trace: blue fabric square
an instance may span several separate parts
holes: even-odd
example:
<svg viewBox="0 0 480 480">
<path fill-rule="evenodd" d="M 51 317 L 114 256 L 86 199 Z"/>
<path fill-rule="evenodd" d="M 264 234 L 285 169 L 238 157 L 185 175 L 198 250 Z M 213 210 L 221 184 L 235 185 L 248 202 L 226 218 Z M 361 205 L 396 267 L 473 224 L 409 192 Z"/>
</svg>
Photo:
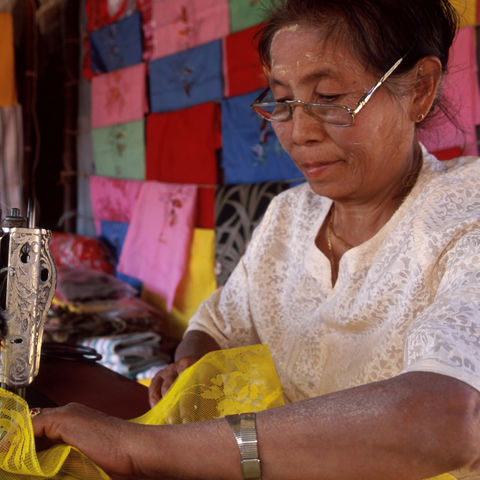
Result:
<svg viewBox="0 0 480 480">
<path fill-rule="evenodd" d="M 282 148 L 276 136 L 270 123 L 262 119 L 250 108 L 250 104 L 257 98 L 261 90 L 222 100 L 222 165 L 224 172 L 226 184 L 241 184 L 274 181 L 288 181 L 304 178 L 289 156 Z"/>
<path fill-rule="evenodd" d="M 92 70 L 99 73 L 104 73 L 128 67 L 142 62 L 142 40 L 141 19 L 140 12 L 136 12 L 131 15 L 124 18 L 112 24 L 95 31 L 90 34 L 90 42 Z"/>
<path fill-rule="evenodd" d="M 119 257 L 124 243 L 129 224 L 128 222 L 120 222 L 101 220 L 101 233 L 100 238 L 113 250 L 115 257 L 115 263 L 118 264 Z M 121 273 L 116 270 L 115 274 L 117 278 L 122 280 L 130 285 L 140 292 L 143 283 L 138 279 Z"/>
<path fill-rule="evenodd" d="M 168 56 L 160 58 L 150 62 L 150 106 L 152 112 L 167 112 L 191 107 L 203 103 L 221 100 L 223 92 L 222 59 L 221 39 Z"/>
</svg>

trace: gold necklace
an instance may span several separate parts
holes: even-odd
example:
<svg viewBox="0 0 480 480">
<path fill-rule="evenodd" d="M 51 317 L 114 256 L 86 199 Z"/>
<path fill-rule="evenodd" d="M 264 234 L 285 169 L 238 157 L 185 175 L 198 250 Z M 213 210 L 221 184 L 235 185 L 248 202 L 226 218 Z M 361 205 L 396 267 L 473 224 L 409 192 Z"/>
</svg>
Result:
<svg viewBox="0 0 480 480">
<path fill-rule="evenodd" d="M 332 274 L 333 276 L 333 271 L 335 268 L 336 264 L 333 251 L 332 242 L 332 234 L 330 226 L 330 222 L 327 227 L 327 243 L 329 252 L 330 260 L 332 267 Z"/>
<path fill-rule="evenodd" d="M 347 242 L 335 232 L 333 223 L 334 223 L 335 204 L 332 204 L 330 215 L 330 218 L 327 227 L 331 239 L 331 235 L 332 235 L 338 240 L 342 243 L 342 245 L 348 249 L 354 248 L 353 247 L 353 246 Z"/>
<path fill-rule="evenodd" d="M 333 224 L 334 218 L 334 205 L 333 203 L 330 212 L 330 217 L 327 226 L 327 243 L 329 252 L 330 260 L 332 267 L 332 279 L 336 275 L 337 263 L 335 259 L 332 242 L 332 235 L 337 239 L 348 249 L 354 248 L 351 245 L 339 236 L 338 236 L 334 230 Z"/>
</svg>

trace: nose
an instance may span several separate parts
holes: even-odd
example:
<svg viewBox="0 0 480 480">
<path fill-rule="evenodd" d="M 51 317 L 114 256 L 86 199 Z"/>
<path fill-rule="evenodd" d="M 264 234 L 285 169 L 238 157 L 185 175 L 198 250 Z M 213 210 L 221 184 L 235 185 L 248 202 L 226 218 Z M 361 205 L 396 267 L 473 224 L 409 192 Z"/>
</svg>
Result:
<svg viewBox="0 0 480 480">
<path fill-rule="evenodd" d="M 291 138 L 293 142 L 300 145 L 315 142 L 323 141 L 326 135 L 325 127 L 323 122 L 313 117 L 307 110 L 304 104 L 299 102 L 293 105 L 293 110 L 291 120 Z"/>
</svg>

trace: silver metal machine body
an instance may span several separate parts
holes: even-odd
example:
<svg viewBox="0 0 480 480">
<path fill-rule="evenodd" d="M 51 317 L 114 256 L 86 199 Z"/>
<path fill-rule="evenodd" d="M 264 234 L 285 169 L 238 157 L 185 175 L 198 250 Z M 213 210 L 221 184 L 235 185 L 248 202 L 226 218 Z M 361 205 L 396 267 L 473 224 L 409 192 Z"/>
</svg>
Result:
<svg viewBox="0 0 480 480">
<path fill-rule="evenodd" d="M 51 235 L 50 231 L 29 226 L 33 221 L 21 216 L 18 209 L 11 209 L 10 214 L 2 220 L 0 232 L 0 314 L 3 318 L 5 326 L 5 335 L 0 348 L 0 386 L 25 397 L 25 388 L 33 381 L 39 370 L 42 340 L 45 321 L 55 293 L 56 283 L 56 267 L 49 249 Z"/>
</svg>

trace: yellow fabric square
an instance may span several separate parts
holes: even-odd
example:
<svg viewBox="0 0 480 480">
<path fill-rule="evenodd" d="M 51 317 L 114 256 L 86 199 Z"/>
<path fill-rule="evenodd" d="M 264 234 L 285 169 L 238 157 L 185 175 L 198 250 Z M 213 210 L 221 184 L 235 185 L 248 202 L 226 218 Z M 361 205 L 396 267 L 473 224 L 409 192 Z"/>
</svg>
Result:
<svg viewBox="0 0 480 480">
<path fill-rule="evenodd" d="M 201 302 L 207 299 L 217 288 L 215 273 L 215 233 L 213 229 L 205 229 L 195 228 L 191 247 L 189 264 L 176 293 L 174 304 L 172 311 L 168 313 L 169 319 L 169 334 L 176 338 L 181 338 L 188 324 L 190 317 L 194 314 Z M 144 288 L 142 294 L 142 299 L 155 306 L 165 312 L 165 300 L 158 295 Z"/>
<path fill-rule="evenodd" d="M 13 30 L 13 21 L 12 14 L 7 12 L 0 12 L 0 107 L 9 106 L 17 104 L 17 94 L 15 80 L 14 53 Z"/>
<path fill-rule="evenodd" d="M 460 16 L 460 26 L 463 27 L 468 26 L 475 25 L 476 21 L 476 0 L 451 0 L 452 5 L 454 6 Z"/>
</svg>

